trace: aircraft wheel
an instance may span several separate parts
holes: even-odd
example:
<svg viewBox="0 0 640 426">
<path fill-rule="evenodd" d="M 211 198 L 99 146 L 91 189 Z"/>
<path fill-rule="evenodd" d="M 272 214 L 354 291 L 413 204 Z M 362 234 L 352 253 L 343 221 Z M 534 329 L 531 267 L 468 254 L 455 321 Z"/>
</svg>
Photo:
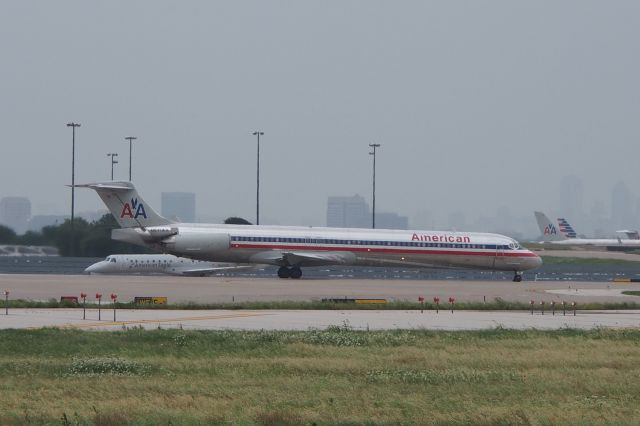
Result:
<svg viewBox="0 0 640 426">
<path fill-rule="evenodd" d="M 302 272 L 300 268 L 298 267 L 294 267 L 290 269 L 290 277 L 293 279 L 298 279 L 302 276 Z"/>
<path fill-rule="evenodd" d="M 291 272 L 288 268 L 283 266 L 279 268 L 277 273 L 279 278 L 288 278 L 291 276 Z"/>
<path fill-rule="evenodd" d="M 513 282 L 521 282 L 522 280 L 522 274 L 515 273 L 517 274 L 514 275 Z"/>
</svg>

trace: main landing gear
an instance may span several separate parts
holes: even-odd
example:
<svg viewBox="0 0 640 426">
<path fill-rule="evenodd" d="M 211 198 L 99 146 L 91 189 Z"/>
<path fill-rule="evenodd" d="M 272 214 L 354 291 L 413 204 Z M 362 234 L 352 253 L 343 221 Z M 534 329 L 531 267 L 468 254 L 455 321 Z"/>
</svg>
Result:
<svg viewBox="0 0 640 426">
<path fill-rule="evenodd" d="M 289 268 L 284 266 L 279 268 L 277 273 L 279 278 L 287 278 L 298 279 L 302 276 L 302 272 L 300 268 L 296 266 Z"/>
<path fill-rule="evenodd" d="M 513 279 L 513 282 L 521 282 L 522 280 L 522 272 L 515 271 Z"/>
</svg>

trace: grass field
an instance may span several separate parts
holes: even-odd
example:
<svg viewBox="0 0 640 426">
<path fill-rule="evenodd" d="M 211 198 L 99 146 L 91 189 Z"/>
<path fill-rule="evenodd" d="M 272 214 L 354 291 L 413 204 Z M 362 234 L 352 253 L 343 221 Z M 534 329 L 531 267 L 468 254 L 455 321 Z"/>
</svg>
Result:
<svg viewBox="0 0 640 426">
<path fill-rule="evenodd" d="M 552 332 L 495 330 L 478 332 L 394 331 L 382 332 L 353 331 L 347 325 L 322 331 L 292 332 L 252 332 L 163 330 L 145 331 L 137 329 L 118 332 L 87 332 L 50 329 L 28 331 L 0 330 L 0 424 L 90 424 L 109 425 L 132 424 L 374 424 L 536 424 L 640 424 L 640 330 L 556 331 Z"/>
</svg>

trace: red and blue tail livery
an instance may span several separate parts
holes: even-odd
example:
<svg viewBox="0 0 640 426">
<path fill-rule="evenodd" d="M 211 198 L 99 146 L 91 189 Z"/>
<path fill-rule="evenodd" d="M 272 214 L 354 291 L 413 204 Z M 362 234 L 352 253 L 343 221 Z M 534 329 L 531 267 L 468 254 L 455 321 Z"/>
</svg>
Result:
<svg viewBox="0 0 640 426">
<path fill-rule="evenodd" d="M 557 219 L 560 231 L 566 238 L 572 239 L 577 238 L 577 234 L 573 228 L 568 222 L 565 218 L 559 218 Z"/>
</svg>

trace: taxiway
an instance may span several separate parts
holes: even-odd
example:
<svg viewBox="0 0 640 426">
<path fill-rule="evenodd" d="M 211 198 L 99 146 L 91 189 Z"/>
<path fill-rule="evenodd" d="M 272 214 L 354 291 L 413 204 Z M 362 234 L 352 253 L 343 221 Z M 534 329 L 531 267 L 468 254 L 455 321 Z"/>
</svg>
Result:
<svg viewBox="0 0 640 426">
<path fill-rule="evenodd" d="M 623 295 L 624 290 L 640 291 L 640 283 L 587 282 L 571 281 L 524 281 L 516 284 L 510 281 L 438 280 L 336 279 L 304 279 L 298 280 L 267 278 L 140 276 L 74 275 L 44 275 L 6 274 L 0 276 L 0 291 L 9 290 L 11 299 L 45 300 L 58 299 L 62 296 L 77 296 L 82 292 L 89 294 L 88 301 L 93 301 L 96 293 L 102 293 L 106 299 L 111 293 L 118 294 L 118 301 L 127 302 L 138 296 L 166 296 L 170 303 L 226 303 L 250 301 L 308 301 L 326 298 L 382 298 L 391 301 L 415 301 L 421 296 L 428 300 L 436 296 L 442 298 L 454 297 L 459 301 L 490 302 L 497 298 L 509 301 L 529 302 L 530 300 L 552 302 L 607 302 L 640 301 L 640 297 Z"/>
<path fill-rule="evenodd" d="M 640 290 L 640 283 L 572 282 L 535 282 L 437 280 L 431 281 L 404 280 L 318 279 L 286 280 L 278 279 L 250 278 L 143 276 L 34 275 L 7 274 L 0 276 L 0 290 L 8 290 L 12 299 L 57 300 L 62 296 L 77 296 L 82 292 L 88 294 L 88 302 L 94 302 L 96 293 L 103 294 L 104 310 L 88 309 L 84 321 L 82 309 L 9 309 L 9 315 L 0 315 L 0 328 L 31 328 L 54 327 L 93 330 L 115 330 L 134 327 L 155 328 L 270 330 L 298 330 L 321 329 L 331 326 L 348 326 L 355 329 L 403 329 L 468 330 L 502 327 L 515 329 L 608 328 L 640 327 L 640 311 L 577 311 L 575 317 L 569 308 L 572 303 L 638 301 L 640 297 L 621 294 L 623 290 Z M 416 301 L 421 296 L 428 300 L 437 295 L 444 302 L 439 314 L 432 310 L 354 310 L 173 310 L 119 309 L 114 322 L 109 296 L 117 293 L 118 301 L 127 302 L 138 296 L 164 296 L 171 303 L 234 303 L 248 301 L 311 301 L 326 298 L 378 298 L 390 301 Z M 519 311 L 449 311 L 446 302 L 450 296 L 458 301 L 490 302 L 497 298 L 508 301 L 535 302 L 535 312 Z M 556 313 L 552 315 L 549 304 L 556 301 Z M 546 302 L 546 312 L 542 315 L 539 303 Z M 563 300 L 568 308 L 564 315 L 560 307 Z"/>
</svg>

